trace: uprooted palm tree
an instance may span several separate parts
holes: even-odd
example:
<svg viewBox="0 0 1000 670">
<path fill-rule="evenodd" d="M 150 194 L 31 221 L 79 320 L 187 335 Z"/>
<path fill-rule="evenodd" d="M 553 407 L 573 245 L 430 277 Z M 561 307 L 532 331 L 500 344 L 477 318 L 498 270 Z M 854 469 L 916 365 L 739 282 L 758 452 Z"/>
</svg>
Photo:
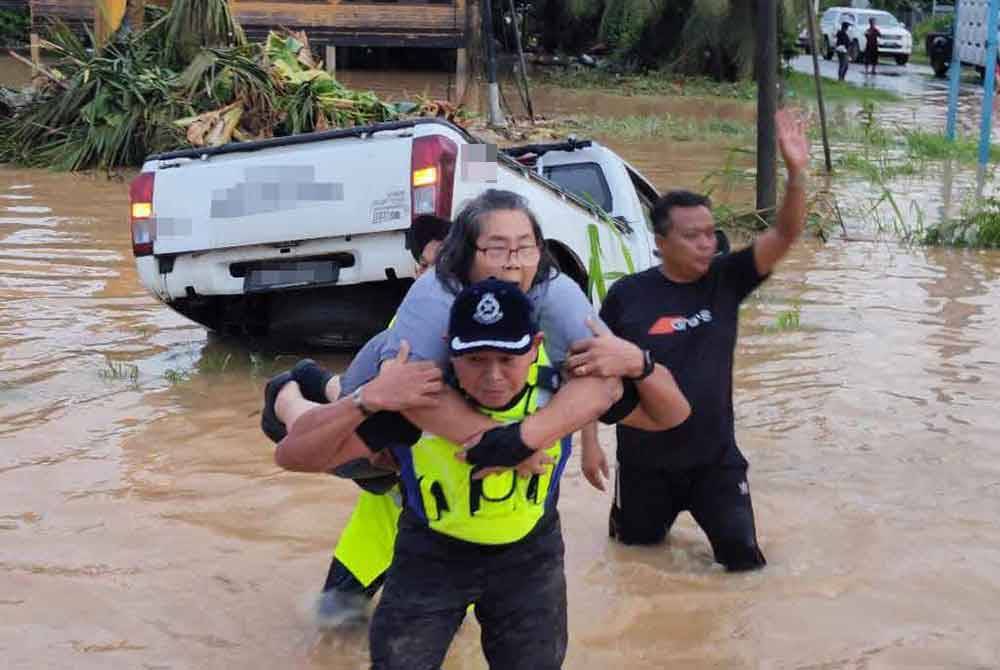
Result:
<svg viewBox="0 0 1000 670">
<path fill-rule="evenodd" d="M 26 100 L 6 94 L 0 97 L 0 161 L 71 170 L 139 165 L 148 154 L 189 146 L 204 146 L 384 121 L 402 115 L 453 115 L 455 110 L 432 102 L 388 104 L 369 92 L 351 91 L 340 84 L 313 59 L 304 33 L 272 33 L 265 44 L 247 44 L 225 0 L 175 0 L 170 11 L 153 10 L 144 30 L 120 29 L 96 52 L 64 25 L 56 23 L 44 45 L 56 62 L 42 69 L 41 83 Z M 195 26 L 204 28 L 192 36 Z"/>
</svg>

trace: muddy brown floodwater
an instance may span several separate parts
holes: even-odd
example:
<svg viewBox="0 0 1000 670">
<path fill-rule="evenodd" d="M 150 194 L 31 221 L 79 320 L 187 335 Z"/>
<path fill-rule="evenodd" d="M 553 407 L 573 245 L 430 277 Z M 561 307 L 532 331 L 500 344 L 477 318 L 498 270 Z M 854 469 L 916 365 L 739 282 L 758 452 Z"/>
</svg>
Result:
<svg viewBox="0 0 1000 670">
<path fill-rule="evenodd" d="M 910 248 L 891 242 L 804 241 L 742 312 L 735 379 L 738 438 L 749 459 L 761 541 L 770 565 L 756 574 L 729 576 L 712 565 L 708 543 L 685 515 L 665 547 L 624 549 L 606 537 L 608 497 L 588 488 L 575 456 L 561 494 L 569 579 L 571 643 L 566 668 L 799 668 L 803 669 L 988 668 L 1000 667 L 1000 431 L 996 425 L 1000 384 L 1000 254 L 987 252 Z M 283 473 L 271 462 L 271 447 L 258 428 L 262 388 L 270 369 L 291 365 L 294 356 L 271 362 L 241 344 L 217 340 L 156 302 L 138 284 L 128 243 L 124 182 L 2 167 L 0 171 L 0 652 L 6 668 L 365 668 L 368 652 L 364 632 L 323 636 L 311 624 L 307 604 L 323 582 L 330 553 L 357 491 L 334 478 Z M 648 143 L 615 145 L 662 186 L 691 185 L 723 159 L 719 148 Z M 474 621 L 464 625 L 445 665 L 448 670 L 483 668 Z M 798 309 L 800 328 L 777 330 L 777 316 Z M 347 357 L 321 354 L 324 363 L 342 369 Z M 602 432 L 605 449 L 613 454 L 613 432 Z M 703 155 L 676 165 L 663 157 Z"/>
</svg>

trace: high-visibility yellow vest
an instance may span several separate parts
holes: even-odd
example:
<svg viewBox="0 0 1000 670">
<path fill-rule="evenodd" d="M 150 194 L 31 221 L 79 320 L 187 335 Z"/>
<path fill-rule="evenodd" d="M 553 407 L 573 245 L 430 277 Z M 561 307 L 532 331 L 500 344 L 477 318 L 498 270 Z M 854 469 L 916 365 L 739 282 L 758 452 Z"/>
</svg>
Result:
<svg viewBox="0 0 1000 670">
<path fill-rule="evenodd" d="M 554 459 L 543 474 L 521 477 L 513 470 L 492 474 L 480 480 L 472 480 L 473 466 L 456 459 L 456 453 L 462 448 L 440 437 L 425 434 L 413 447 L 394 450 L 400 463 L 404 494 L 404 506 L 433 530 L 467 542 L 490 545 L 508 544 L 523 538 L 533 529 L 557 496 L 558 482 L 570 453 L 570 439 L 561 440 L 545 451 Z M 503 411 L 479 410 L 501 423 L 516 423 L 545 405 L 558 384 L 558 375 L 549 365 L 544 349 L 540 346 L 538 357 L 529 370 L 526 389 L 515 406 Z"/>
</svg>

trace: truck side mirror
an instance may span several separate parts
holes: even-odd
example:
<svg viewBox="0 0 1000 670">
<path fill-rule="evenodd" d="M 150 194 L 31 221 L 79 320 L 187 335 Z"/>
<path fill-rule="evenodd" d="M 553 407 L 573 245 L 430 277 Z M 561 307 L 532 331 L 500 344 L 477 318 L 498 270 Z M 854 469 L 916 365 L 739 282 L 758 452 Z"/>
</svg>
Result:
<svg viewBox="0 0 1000 670">
<path fill-rule="evenodd" d="M 619 223 L 621 228 L 627 234 L 631 235 L 634 231 L 631 225 L 628 221 L 624 216 L 619 215 L 614 217 L 613 216 L 613 220 Z"/>
</svg>

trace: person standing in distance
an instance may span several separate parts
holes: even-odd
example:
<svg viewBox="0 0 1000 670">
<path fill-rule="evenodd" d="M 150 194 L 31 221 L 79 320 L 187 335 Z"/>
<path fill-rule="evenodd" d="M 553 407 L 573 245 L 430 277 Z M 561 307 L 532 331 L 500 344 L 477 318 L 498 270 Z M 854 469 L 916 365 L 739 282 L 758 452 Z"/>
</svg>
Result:
<svg viewBox="0 0 1000 670">
<path fill-rule="evenodd" d="M 864 54 L 865 69 L 866 75 L 870 71 L 871 74 L 876 74 L 876 67 L 878 63 L 879 56 L 878 51 L 878 43 L 881 36 L 881 33 L 877 27 L 876 22 L 874 17 L 869 19 L 869 27 L 864 34 L 866 40 Z"/>
<path fill-rule="evenodd" d="M 651 353 L 655 361 L 670 369 L 693 409 L 690 418 L 670 430 L 654 432 L 618 425 L 617 470 L 609 528 L 611 537 L 625 544 L 654 544 L 663 541 L 680 511 L 688 510 L 707 535 L 717 561 L 731 571 L 752 570 L 767 564 L 757 542 L 745 459 L 735 441 L 732 390 L 732 375 L 740 303 L 765 280 L 803 231 L 806 214 L 806 174 L 809 158 L 809 143 L 803 118 L 784 109 L 776 115 L 778 143 L 789 176 L 776 223 L 745 249 L 716 258 L 715 226 L 708 197 L 684 191 L 669 192 L 657 202 L 651 214 L 662 265 L 617 280 L 608 293 L 599 315 L 613 333 Z M 594 365 L 584 347 L 573 345 L 567 364 L 572 373 L 594 372 Z"/>
<path fill-rule="evenodd" d="M 850 39 L 848 32 L 850 25 L 848 22 L 843 22 L 840 29 L 836 34 L 835 38 L 836 40 L 835 49 L 838 59 L 838 81 L 844 81 L 848 70 Z"/>
</svg>

